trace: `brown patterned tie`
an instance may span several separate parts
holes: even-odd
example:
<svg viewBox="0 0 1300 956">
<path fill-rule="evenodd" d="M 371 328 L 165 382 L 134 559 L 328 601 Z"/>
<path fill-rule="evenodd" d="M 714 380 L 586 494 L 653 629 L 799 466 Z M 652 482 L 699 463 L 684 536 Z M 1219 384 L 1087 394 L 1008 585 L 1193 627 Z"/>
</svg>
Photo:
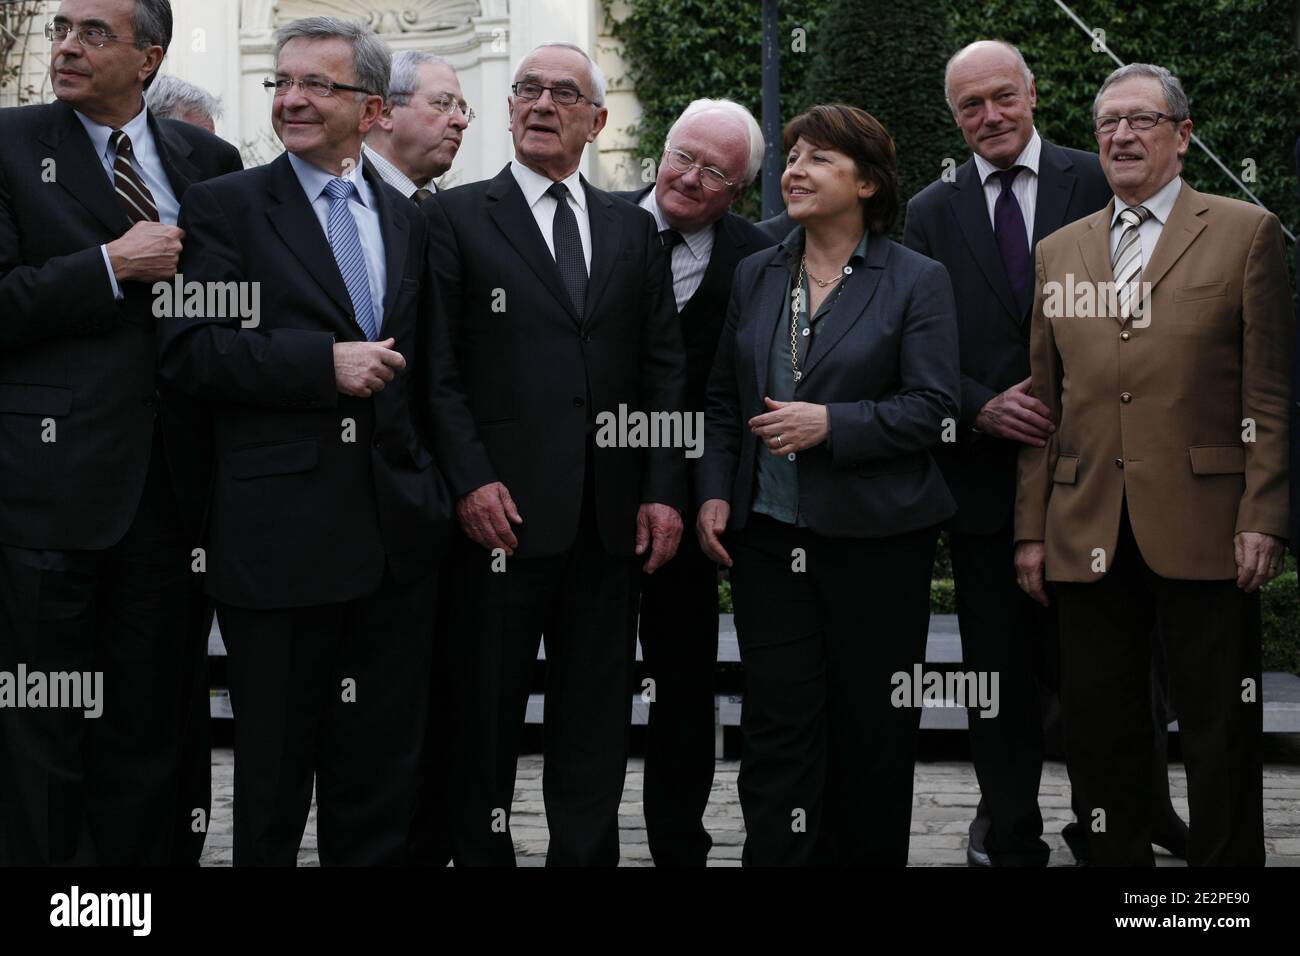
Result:
<svg viewBox="0 0 1300 956">
<path fill-rule="evenodd" d="M 421 187 L 416 190 L 412 197 L 414 202 L 418 205 L 420 205 L 434 194 L 432 190 Z"/>
<path fill-rule="evenodd" d="M 144 221 L 159 222 L 159 216 L 155 202 L 148 188 L 129 163 L 133 155 L 132 145 L 128 135 L 123 130 L 114 130 L 109 139 L 115 150 L 114 171 L 114 183 L 119 202 L 132 225 Z"/>
</svg>

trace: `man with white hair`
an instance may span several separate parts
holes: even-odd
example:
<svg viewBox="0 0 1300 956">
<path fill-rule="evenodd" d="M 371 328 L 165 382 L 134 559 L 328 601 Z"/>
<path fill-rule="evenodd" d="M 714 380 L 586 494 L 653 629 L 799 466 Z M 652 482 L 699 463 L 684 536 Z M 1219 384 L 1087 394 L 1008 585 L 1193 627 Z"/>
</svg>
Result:
<svg viewBox="0 0 1300 956">
<path fill-rule="evenodd" d="M 405 51 L 393 57 L 389 95 L 377 120 L 367 136 L 363 152 L 387 183 L 418 203 L 437 191 L 435 180 L 450 169 L 460 147 L 464 133 L 475 114 L 465 101 L 455 70 L 446 59 L 423 51 Z"/>
<path fill-rule="evenodd" d="M 515 156 L 495 177 L 435 195 L 421 206 L 430 224 L 430 256 L 446 313 L 435 312 L 434 441 L 455 498 L 463 536 L 455 545 L 453 631 L 459 735 L 449 827 L 456 864 L 514 864 L 514 848 L 508 824 L 529 686 L 542 633 L 546 640 L 545 757 L 544 795 L 550 837 L 549 865 L 615 865 L 619 859 L 618 812 L 624 781 L 631 710 L 639 571 L 657 572 L 676 552 L 686 502 L 684 449 L 640 441 L 632 430 L 610 437 L 608 416 L 681 417 L 686 366 L 665 257 L 652 215 L 588 184 L 578 171 L 583 152 L 607 122 L 603 76 L 584 50 L 553 42 L 530 51 L 516 69 L 508 103 Z"/>
<path fill-rule="evenodd" d="M 693 539 L 684 541 L 673 561 L 653 575 L 642 575 L 639 631 L 646 676 L 656 682 L 648 721 L 644 783 L 644 802 L 649 848 L 657 866 L 704 866 L 712 843 L 702 821 L 714 774 L 714 670 L 718 645 L 717 567 Z M 638 190 L 618 194 L 652 213 L 670 263 L 676 309 L 686 353 L 687 414 L 703 413 L 707 381 L 731 293 L 732 277 L 739 260 L 773 243 L 757 227 L 728 210 L 759 173 L 764 153 L 762 131 L 749 111 L 733 101 L 702 99 L 692 102 L 670 128 L 655 181 Z"/>
<path fill-rule="evenodd" d="M 156 117 L 172 119 L 188 123 L 215 133 L 215 122 L 221 115 L 223 110 L 220 98 L 193 84 L 174 76 L 166 75 L 158 78 L 146 95 L 149 107 Z"/>
</svg>

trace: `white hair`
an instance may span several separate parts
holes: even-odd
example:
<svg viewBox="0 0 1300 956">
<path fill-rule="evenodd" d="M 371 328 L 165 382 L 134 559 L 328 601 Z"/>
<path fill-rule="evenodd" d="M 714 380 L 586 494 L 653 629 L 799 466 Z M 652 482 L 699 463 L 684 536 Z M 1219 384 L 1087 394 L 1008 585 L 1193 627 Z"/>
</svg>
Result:
<svg viewBox="0 0 1300 956">
<path fill-rule="evenodd" d="M 745 128 L 748 140 L 748 154 L 744 178 L 745 186 L 753 182 L 761 170 L 765 151 L 765 143 L 760 126 L 749 110 L 742 105 L 731 100 L 701 98 L 691 102 L 674 122 L 668 131 L 665 147 L 671 142 L 674 134 L 685 120 L 691 117 L 710 112 L 721 113 L 739 120 Z"/>
<path fill-rule="evenodd" d="M 197 86 L 172 75 L 164 75 L 159 77 L 145 95 L 149 107 L 156 117 L 178 119 L 189 113 L 205 115 L 214 121 L 222 115 L 222 106 L 219 98 Z"/>
<path fill-rule="evenodd" d="M 1027 91 L 1034 81 L 1034 75 L 1028 66 L 1021 52 L 1011 43 L 1001 40 L 978 40 L 960 49 L 950 57 L 946 64 L 944 74 L 944 86 L 945 98 L 950 108 L 955 115 L 957 111 L 956 106 L 953 102 L 950 86 L 950 74 L 953 63 L 962 55 L 978 44 L 983 43 L 992 43 L 1002 46 L 1013 54 L 1018 62 L 1025 85 Z"/>
<path fill-rule="evenodd" d="M 590 78 L 593 105 L 603 108 L 606 91 L 606 80 L 604 74 L 589 54 L 578 45 L 561 41 L 548 41 L 538 45 L 523 56 L 516 64 L 511 78 L 517 81 L 522 66 L 529 56 L 544 48 L 557 47 L 571 50 L 580 53 L 589 64 Z"/>
<path fill-rule="evenodd" d="M 413 50 L 406 50 L 392 56 L 388 98 L 390 105 L 403 106 L 409 105 L 411 98 L 419 87 L 419 70 L 426 65 L 442 65 L 452 68 L 452 64 L 444 57 L 423 51 Z"/>
</svg>

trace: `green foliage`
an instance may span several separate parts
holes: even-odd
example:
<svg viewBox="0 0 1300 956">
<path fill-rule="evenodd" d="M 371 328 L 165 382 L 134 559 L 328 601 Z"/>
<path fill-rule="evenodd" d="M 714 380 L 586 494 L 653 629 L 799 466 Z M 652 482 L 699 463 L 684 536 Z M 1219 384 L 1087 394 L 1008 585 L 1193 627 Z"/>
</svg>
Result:
<svg viewBox="0 0 1300 956">
<path fill-rule="evenodd" d="M 732 99 L 747 107 L 761 123 L 761 86 L 762 38 L 761 5 L 757 0 L 629 0 L 630 13 L 625 19 L 612 23 L 611 34 L 623 43 L 629 83 L 635 89 L 643 111 L 641 122 L 627 131 L 638 138 L 637 160 L 649 158 L 657 163 L 670 125 L 692 100 L 702 97 Z M 827 0 L 782 0 L 780 10 L 782 117 L 788 119 L 805 107 L 801 92 L 810 54 L 791 51 L 797 27 L 809 33 L 808 48 L 815 48 L 811 29 Z M 754 220 L 760 216 L 760 187 L 757 181 L 735 206 L 737 212 Z M 607 15 L 613 0 L 601 0 Z"/>
<path fill-rule="evenodd" d="M 812 63 L 805 86 L 806 104 L 840 102 L 862 107 L 883 123 L 895 140 L 901 186 L 900 213 L 893 234 L 901 236 L 903 222 L 902 207 L 908 198 L 940 175 L 945 157 L 964 157 L 965 145 L 944 103 L 943 68 L 954 47 L 946 12 L 941 4 L 901 4 L 887 0 L 831 0 L 809 41 Z"/>
<path fill-rule="evenodd" d="M 1294 567 L 1267 584 L 1261 591 L 1262 632 L 1263 636 L 1263 671 L 1285 671 L 1300 675 L 1300 599 L 1297 592 L 1297 573 Z"/>
</svg>

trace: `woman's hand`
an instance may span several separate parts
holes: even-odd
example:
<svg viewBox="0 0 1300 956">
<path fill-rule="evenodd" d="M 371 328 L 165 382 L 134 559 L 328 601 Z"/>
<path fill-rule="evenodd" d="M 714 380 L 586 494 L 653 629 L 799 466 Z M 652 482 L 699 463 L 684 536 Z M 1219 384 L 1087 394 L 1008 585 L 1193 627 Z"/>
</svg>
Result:
<svg viewBox="0 0 1300 956">
<path fill-rule="evenodd" d="M 728 568 L 732 566 L 732 560 L 720 541 L 718 536 L 725 530 L 729 518 L 730 510 L 729 503 L 723 499 L 709 499 L 702 504 L 697 517 L 696 530 L 701 548 L 710 559 Z"/>
<path fill-rule="evenodd" d="M 769 411 L 749 419 L 748 426 L 767 446 L 772 455 L 783 455 L 804 450 L 825 441 L 829 430 L 827 409 L 824 405 L 802 402 L 780 402 L 765 396 L 764 402 Z"/>
</svg>

